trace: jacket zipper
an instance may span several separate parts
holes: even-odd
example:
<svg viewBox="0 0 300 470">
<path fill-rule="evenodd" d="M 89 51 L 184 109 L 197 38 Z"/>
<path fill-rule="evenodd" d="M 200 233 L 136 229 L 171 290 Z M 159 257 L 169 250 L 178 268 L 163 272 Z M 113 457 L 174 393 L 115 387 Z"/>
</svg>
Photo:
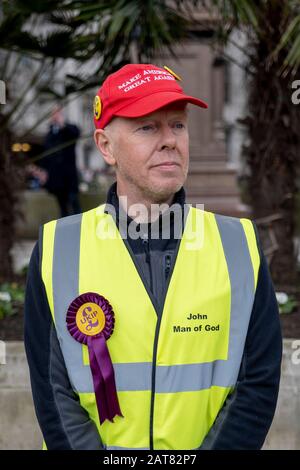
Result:
<svg viewBox="0 0 300 470">
<path fill-rule="evenodd" d="M 171 255 L 166 255 L 165 258 L 165 279 L 167 280 L 171 267 Z"/>
<path fill-rule="evenodd" d="M 152 369 L 151 390 L 150 416 L 150 450 L 153 450 L 153 431 L 154 411 L 155 389 L 156 371 L 157 351 L 158 339 L 161 321 L 162 315 L 162 311 L 161 313 L 158 317 L 158 319 L 155 334 L 154 345 L 153 354 Z"/>
<path fill-rule="evenodd" d="M 153 450 L 153 442 L 154 438 L 153 433 L 154 411 L 155 391 L 156 372 L 157 352 L 158 340 L 162 316 L 162 312 L 158 315 L 158 319 L 155 334 L 153 354 L 152 368 L 151 391 L 150 415 L 150 450 Z M 171 256 L 166 254 L 165 261 L 165 276 L 167 280 L 167 278 L 171 268 Z"/>
<path fill-rule="evenodd" d="M 146 257 L 146 261 L 149 265 L 150 275 L 150 287 L 151 285 L 150 293 L 147 288 L 147 290 L 150 297 L 153 305 L 158 317 L 155 334 L 153 350 L 152 367 L 151 390 L 150 415 L 150 450 L 153 450 L 153 432 L 154 410 L 155 388 L 156 372 L 157 350 L 160 327 L 164 306 L 162 306 L 162 309 L 158 309 L 158 307 L 153 297 L 152 286 L 152 273 L 150 260 L 149 241 L 147 238 L 142 239 L 144 249 L 145 247 Z M 171 255 L 166 255 L 165 261 L 166 263 L 165 270 L 165 274 L 168 287 L 168 276 L 171 269 Z M 128 244 L 127 248 L 139 273 L 139 269 L 137 265 L 134 260 L 134 256 L 129 244 Z M 173 266 L 174 266 L 177 256 L 180 245 L 180 242 L 179 242 L 175 251 Z M 141 280 L 143 278 L 142 273 L 140 273 Z"/>
<path fill-rule="evenodd" d="M 155 333 L 154 345 L 152 365 L 151 389 L 150 415 L 150 444 L 149 446 L 151 451 L 153 448 L 153 425 L 154 405 L 155 389 L 156 367 L 157 346 L 158 340 L 158 335 L 160 326 L 161 316 L 158 315 L 158 320 Z M 150 277 L 150 287 L 151 293 L 153 288 L 152 281 L 152 272 L 150 259 L 149 240 L 145 238 L 142 241 L 146 254 L 146 261 L 149 265 Z"/>
<path fill-rule="evenodd" d="M 143 245 L 146 253 L 146 261 L 149 266 L 150 278 L 150 289 L 153 294 L 153 287 L 152 272 L 150 258 L 149 240 L 145 238 L 145 239 L 142 240 Z"/>
<path fill-rule="evenodd" d="M 151 389 L 150 414 L 150 441 L 149 446 L 150 450 L 153 450 L 153 444 L 154 438 L 153 434 L 154 414 L 155 389 L 156 375 L 157 350 L 160 327 L 162 316 L 162 311 L 158 315 L 158 319 L 156 327 L 154 342 L 153 355 L 152 366 Z M 142 239 L 146 254 L 146 261 L 149 265 L 150 275 L 150 288 L 152 293 L 152 272 L 150 260 L 149 239 Z M 167 280 L 171 267 L 171 255 L 166 255 L 165 260 L 165 277 Z"/>
</svg>

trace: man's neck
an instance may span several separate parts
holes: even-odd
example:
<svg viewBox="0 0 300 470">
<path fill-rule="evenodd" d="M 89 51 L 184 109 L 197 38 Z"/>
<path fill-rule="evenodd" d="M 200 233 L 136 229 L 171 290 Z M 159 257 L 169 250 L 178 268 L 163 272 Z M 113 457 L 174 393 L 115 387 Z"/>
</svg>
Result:
<svg viewBox="0 0 300 470">
<path fill-rule="evenodd" d="M 159 215 L 168 210 L 174 199 L 174 194 L 173 194 L 166 198 L 162 198 L 161 200 L 152 200 L 142 195 L 130 194 L 131 195 L 125 194 L 117 185 L 117 194 L 119 201 L 119 203 L 124 211 L 127 212 L 128 216 L 133 219 L 137 223 L 146 223 L 153 222 L 158 219 Z"/>
</svg>

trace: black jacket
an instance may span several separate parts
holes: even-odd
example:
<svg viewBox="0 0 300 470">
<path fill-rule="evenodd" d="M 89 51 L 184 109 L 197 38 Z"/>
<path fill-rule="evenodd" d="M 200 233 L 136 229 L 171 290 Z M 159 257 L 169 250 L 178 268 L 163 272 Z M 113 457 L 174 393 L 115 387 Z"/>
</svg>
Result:
<svg viewBox="0 0 300 470">
<path fill-rule="evenodd" d="M 45 139 L 44 146 L 45 150 L 50 150 L 56 147 L 63 146 L 64 147 L 39 160 L 39 165 L 47 171 L 48 177 L 45 187 L 50 193 L 57 194 L 63 192 L 67 193 L 72 192 L 78 192 L 78 175 L 76 163 L 76 141 L 79 137 L 80 133 L 79 128 L 73 124 L 67 123 L 61 128 L 56 128 L 55 126 L 51 125 Z M 69 141 L 70 145 L 66 145 Z"/>
<path fill-rule="evenodd" d="M 238 380 L 234 393 L 227 399 L 214 424 L 201 446 L 200 449 L 261 449 L 274 415 L 278 395 L 282 347 L 281 332 L 276 298 L 267 265 L 262 252 L 260 250 L 261 262 L 255 299 L 252 312 Z M 57 337 L 40 272 L 40 247 L 36 243 L 31 258 L 27 282 L 25 306 L 25 345 L 30 371 L 32 390 L 37 417 L 48 449 L 103 449 L 96 427 L 79 403 L 78 397 L 72 390 Z M 172 231 L 169 239 L 153 239 L 149 237 L 150 224 L 143 224 L 136 227 L 142 236 L 136 240 L 129 238 L 124 241 L 160 316 L 164 299 L 173 262 L 180 242 Z M 108 193 L 107 202 L 115 207 L 118 215 L 118 198 L 116 192 L 116 184 L 113 184 Z M 133 221 L 124 212 L 121 218 L 116 220 L 121 234 L 124 227 Z M 182 206 L 185 201 L 185 193 L 183 187 L 175 196 L 173 203 Z M 164 214 L 153 224 L 158 224 Z"/>
</svg>

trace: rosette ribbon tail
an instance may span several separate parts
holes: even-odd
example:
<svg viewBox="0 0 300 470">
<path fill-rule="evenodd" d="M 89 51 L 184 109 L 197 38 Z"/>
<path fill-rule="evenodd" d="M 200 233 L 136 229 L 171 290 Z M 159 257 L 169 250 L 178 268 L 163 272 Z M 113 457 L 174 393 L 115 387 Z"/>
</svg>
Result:
<svg viewBox="0 0 300 470">
<path fill-rule="evenodd" d="M 109 352 L 107 347 L 105 338 L 103 334 L 97 337 L 89 336 L 87 340 L 90 361 L 90 365 L 92 374 L 98 412 L 101 424 L 107 419 L 112 422 L 115 416 L 123 416 L 120 409 L 116 388 L 114 371 Z"/>
</svg>

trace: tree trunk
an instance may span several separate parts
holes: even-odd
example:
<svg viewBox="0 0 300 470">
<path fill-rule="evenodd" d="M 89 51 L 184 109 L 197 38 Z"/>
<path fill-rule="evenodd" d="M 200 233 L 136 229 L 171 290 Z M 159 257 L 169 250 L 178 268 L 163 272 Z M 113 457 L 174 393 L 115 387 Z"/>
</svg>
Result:
<svg viewBox="0 0 300 470">
<path fill-rule="evenodd" d="M 276 61 L 268 64 L 266 59 L 275 48 L 279 41 L 280 33 L 278 26 L 283 5 L 275 2 L 270 2 L 269 21 L 274 17 L 274 21 L 272 33 L 268 32 L 254 45 L 251 65 L 254 72 L 249 84 L 249 101 L 248 116 L 244 121 L 248 130 L 250 144 L 245 149 L 248 164 L 251 171 L 249 182 L 249 190 L 253 211 L 254 219 L 277 214 L 281 218 L 272 224 L 278 246 L 271 263 L 272 276 L 277 289 L 284 289 L 289 292 L 297 291 L 296 278 L 296 257 L 293 238 L 295 234 L 295 200 L 297 188 L 297 169 L 299 164 L 300 146 L 300 108 L 293 104 L 291 100 L 292 90 L 291 85 L 292 79 L 290 75 L 284 77 L 278 74 L 279 68 L 286 51 L 282 51 Z"/>
<path fill-rule="evenodd" d="M 22 173 L 19 166 L 15 164 L 10 150 L 11 148 L 11 137 L 8 131 L 1 132 L 0 143 L 0 282 L 6 281 L 13 275 L 11 251 L 15 242 L 16 234 L 15 219 L 16 221 L 17 211 L 16 207 L 18 190 L 22 181 L 21 176 Z"/>
</svg>

